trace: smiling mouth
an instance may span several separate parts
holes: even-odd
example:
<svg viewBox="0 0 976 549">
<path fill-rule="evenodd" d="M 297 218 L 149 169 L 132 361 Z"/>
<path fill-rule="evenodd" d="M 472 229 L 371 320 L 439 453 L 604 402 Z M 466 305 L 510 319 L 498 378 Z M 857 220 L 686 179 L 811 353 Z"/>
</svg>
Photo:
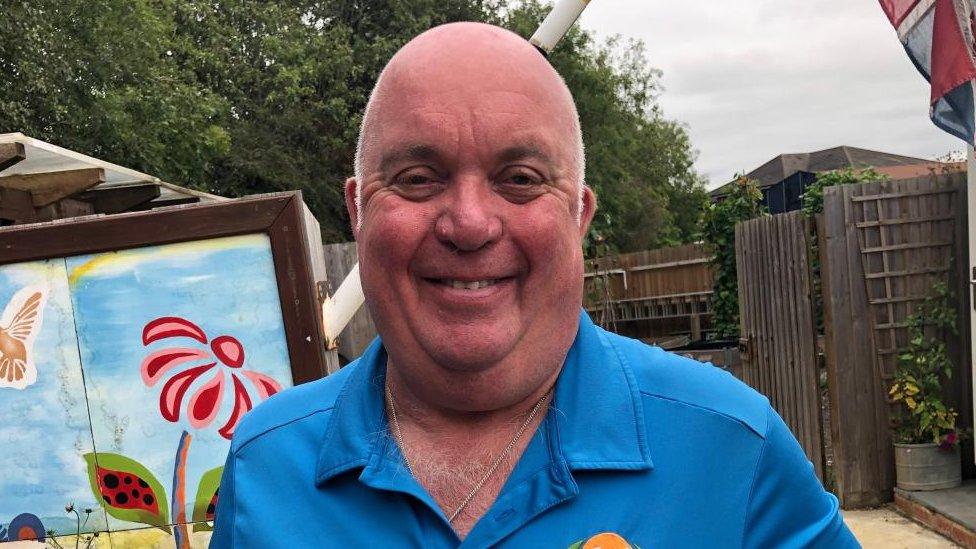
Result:
<svg viewBox="0 0 976 549">
<path fill-rule="evenodd" d="M 435 283 L 456 289 L 467 290 L 476 290 L 486 288 L 508 279 L 504 278 L 500 278 L 498 279 L 489 279 L 473 281 L 464 281 L 452 279 L 428 279 Z"/>
</svg>

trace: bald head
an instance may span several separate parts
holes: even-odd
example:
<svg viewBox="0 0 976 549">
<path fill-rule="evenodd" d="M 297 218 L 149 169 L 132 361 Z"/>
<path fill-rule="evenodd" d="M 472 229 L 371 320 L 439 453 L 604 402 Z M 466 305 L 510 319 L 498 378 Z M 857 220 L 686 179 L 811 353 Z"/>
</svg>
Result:
<svg viewBox="0 0 976 549">
<path fill-rule="evenodd" d="M 370 96 L 360 129 L 355 160 L 355 178 L 359 186 L 382 161 L 383 135 L 385 120 L 391 113 L 393 104 L 399 110 L 405 101 L 422 107 L 426 101 L 436 109 L 436 96 L 461 95 L 476 98 L 492 92 L 497 97 L 509 96 L 515 113 L 515 104 L 527 97 L 545 111 L 547 120 L 558 127 L 569 148 L 571 176 L 576 181 L 581 201 L 585 167 L 582 137 L 577 111 L 571 95 L 564 81 L 543 56 L 527 41 L 512 32 L 494 26 L 478 23 L 464 22 L 439 26 L 423 33 L 409 42 L 396 53 L 383 70 Z M 503 101 L 493 103 L 492 108 L 505 109 L 507 104 Z M 361 192 L 357 191 L 357 206 L 361 207 Z M 471 109 L 484 108 L 472 101 Z M 577 216 L 581 207 L 577 203 Z"/>
</svg>

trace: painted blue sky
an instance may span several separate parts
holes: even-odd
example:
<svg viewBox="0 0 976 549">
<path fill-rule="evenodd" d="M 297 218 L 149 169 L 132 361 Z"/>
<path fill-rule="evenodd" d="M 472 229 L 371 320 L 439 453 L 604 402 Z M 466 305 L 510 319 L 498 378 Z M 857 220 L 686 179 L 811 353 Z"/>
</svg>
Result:
<svg viewBox="0 0 976 549">
<path fill-rule="evenodd" d="M 0 525 L 6 525 L 18 514 L 27 512 L 39 516 L 47 529 L 74 533 L 74 516 L 69 517 L 63 508 L 71 501 L 79 508 L 99 508 L 90 489 L 83 454 L 92 451 L 93 447 L 64 264 L 62 259 L 42 261 L 0 266 L 0 309 L 6 306 L 17 291 L 27 286 L 38 285 L 47 289 L 47 299 L 39 332 L 32 350 L 38 373 L 36 382 L 24 389 L 0 388 L 0 472 Z M 106 526 L 105 517 L 97 513 L 88 526 L 103 530 Z"/>
<path fill-rule="evenodd" d="M 76 318 L 81 358 L 84 369 L 97 451 L 118 453 L 137 460 L 151 470 L 167 491 L 171 491 L 175 453 L 182 430 L 186 429 L 193 437 L 188 455 L 187 496 L 188 518 L 201 474 L 223 464 L 230 443 L 216 433 L 231 414 L 233 394 L 229 368 L 225 368 L 225 392 L 216 420 L 204 429 L 194 430 L 186 419 L 187 402 L 196 389 L 214 376 L 210 371 L 195 382 L 184 397 L 179 423 L 169 423 L 159 414 L 159 394 L 169 374 L 152 388 L 144 386 L 140 373 L 140 363 L 148 353 L 168 347 L 198 347 L 207 350 L 207 346 L 186 337 L 173 338 L 142 345 L 142 330 L 146 323 L 161 316 L 178 316 L 197 324 L 211 340 L 221 334 L 236 337 L 246 350 L 243 369 L 260 371 L 288 387 L 292 381 L 269 240 L 264 234 L 233 237 L 67 258 L 67 271 Z M 126 524 L 109 517 L 111 529 L 125 528 Z M 205 361 L 177 366 L 173 374 Z M 246 380 L 253 402 L 258 403 L 258 395 Z"/>
</svg>

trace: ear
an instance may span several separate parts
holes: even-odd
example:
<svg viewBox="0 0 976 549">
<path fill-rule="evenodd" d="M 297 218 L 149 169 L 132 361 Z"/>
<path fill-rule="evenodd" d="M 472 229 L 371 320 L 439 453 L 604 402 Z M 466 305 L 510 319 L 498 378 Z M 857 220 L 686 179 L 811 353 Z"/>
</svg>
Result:
<svg viewBox="0 0 976 549">
<path fill-rule="evenodd" d="M 580 213 L 579 231 L 580 239 L 585 236 L 594 217 L 597 207 L 597 198 L 595 194 L 589 186 L 583 185 L 582 210 Z"/>
<path fill-rule="evenodd" d="M 359 225 L 360 213 L 359 209 L 360 203 L 357 194 L 357 182 L 355 177 L 349 177 L 344 184 L 344 191 L 345 203 L 350 220 L 352 233 L 353 233 L 354 239 L 358 240 Z"/>
</svg>

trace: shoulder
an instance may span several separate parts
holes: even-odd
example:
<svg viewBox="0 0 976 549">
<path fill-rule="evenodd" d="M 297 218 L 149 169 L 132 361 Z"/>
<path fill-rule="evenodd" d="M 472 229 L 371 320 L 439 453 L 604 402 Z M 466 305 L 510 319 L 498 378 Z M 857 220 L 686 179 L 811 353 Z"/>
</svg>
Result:
<svg viewBox="0 0 976 549">
<path fill-rule="evenodd" d="M 604 342 L 616 352 L 619 360 L 633 372 L 638 389 L 645 397 L 664 400 L 709 411 L 726 417 L 747 427 L 761 437 L 765 436 L 769 419 L 770 404 L 767 398 L 720 368 L 669 352 L 653 346 L 597 328 Z"/>
<path fill-rule="evenodd" d="M 339 371 L 321 379 L 288 388 L 274 395 L 246 414 L 238 425 L 233 437 L 231 452 L 236 452 L 253 441 L 267 434 L 294 424 L 316 419 L 324 419 L 333 408 L 348 378 L 359 365 L 358 359 Z"/>
</svg>

